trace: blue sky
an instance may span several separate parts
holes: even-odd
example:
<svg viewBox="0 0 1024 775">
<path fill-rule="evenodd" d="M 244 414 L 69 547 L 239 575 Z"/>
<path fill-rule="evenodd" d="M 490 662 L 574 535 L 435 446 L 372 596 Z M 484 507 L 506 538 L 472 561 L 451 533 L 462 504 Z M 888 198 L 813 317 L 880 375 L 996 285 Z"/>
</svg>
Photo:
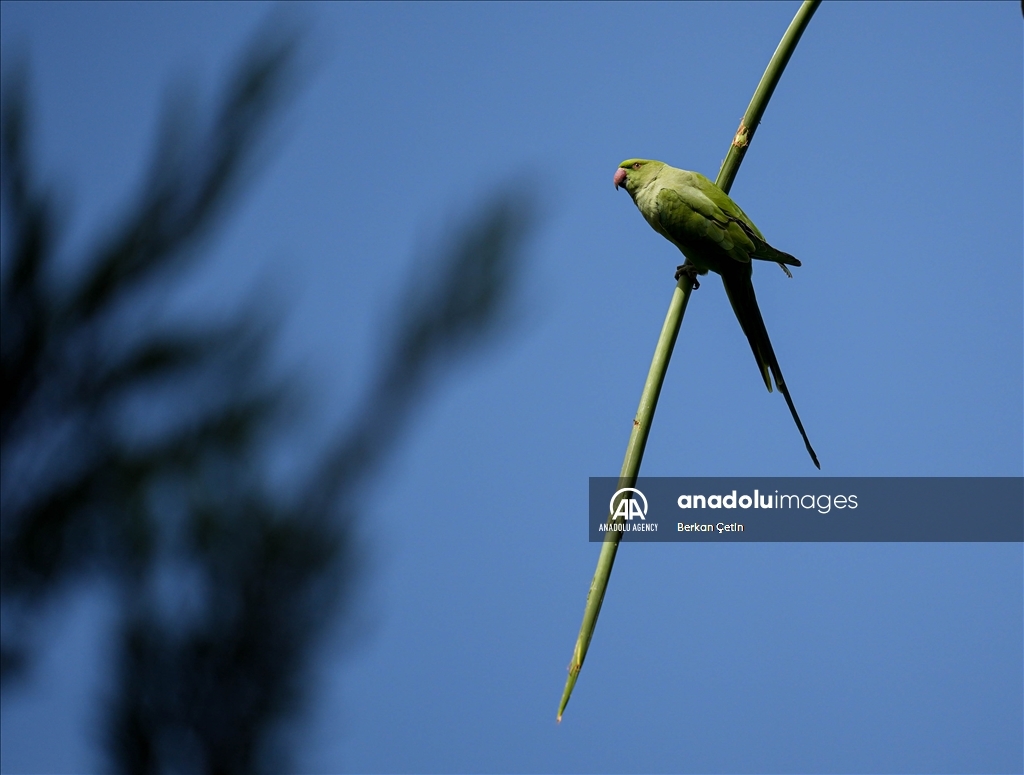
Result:
<svg viewBox="0 0 1024 775">
<path fill-rule="evenodd" d="M 279 289 L 286 315 L 276 362 L 306 379 L 314 411 L 295 456 L 343 422 L 365 382 L 387 318 L 418 258 L 475 203 L 504 182 L 525 181 L 541 208 L 513 330 L 483 356 L 455 368 L 426 403 L 402 449 L 365 493 L 363 521 L 373 561 L 359 615 L 369 631 L 353 651 L 326 643 L 301 731 L 298 763 L 303 771 L 1006 772 L 1022 769 L 1024 560 L 1021 545 L 628 545 L 620 552 L 591 651 L 562 725 L 554 717 L 598 549 L 586 541 L 587 477 L 616 475 L 680 258 L 611 183 L 622 158 L 655 158 L 714 177 L 759 78 L 798 4 L 309 4 L 298 13 L 310 24 L 313 73 L 284 121 L 266 170 L 214 246 L 209 268 L 180 302 L 182 311 L 207 310 L 268 280 Z M 760 307 L 804 425 L 828 476 L 1020 476 L 1024 471 L 1024 404 L 1022 29 L 1019 3 L 826 3 L 818 10 L 779 85 L 731 192 L 773 244 L 804 261 L 791 281 L 771 265 L 754 268 Z M 90 228 L 128 202 L 144 169 L 167 84 L 192 78 L 208 96 L 272 6 L 255 4 L 5 4 L 0 5 L 4 65 L 18 51 L 30 60 L 37 127 L 34 150 L 48 181 L 74 193 L 65 203 L 68 252 L 96 237 Z M 645 456 L 644 475 L 810 476 L 814 471 L 780 395 L 766 393 L 718 280 L 710 277 L 691 298 Z M 53 606 L 34 683 L 3 698 L 3 772 L 71 772 L 103 768 L 93 709 L 105 686 L 112 610 L 102 587 L 89 587 Z"/>
</svg>

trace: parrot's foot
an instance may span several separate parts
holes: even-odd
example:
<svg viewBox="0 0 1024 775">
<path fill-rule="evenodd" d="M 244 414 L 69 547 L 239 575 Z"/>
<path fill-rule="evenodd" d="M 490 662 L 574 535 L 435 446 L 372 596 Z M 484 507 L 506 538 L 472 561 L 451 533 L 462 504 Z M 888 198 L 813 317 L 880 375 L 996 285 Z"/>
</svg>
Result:
<svg viewBox="0 0 1024 775">
<path fill-rule="evenodd" d="M 678 266 L 676 270 L 675 277 L 677 281 L 684 276 L 688 277 L 691 281 L 694 290 L 699 289 L 700 285 L 699 281 L 697 279 L 698 271 L 697 267 L 692 264 L 687 264 L 683 264 Z"/>
</svg>

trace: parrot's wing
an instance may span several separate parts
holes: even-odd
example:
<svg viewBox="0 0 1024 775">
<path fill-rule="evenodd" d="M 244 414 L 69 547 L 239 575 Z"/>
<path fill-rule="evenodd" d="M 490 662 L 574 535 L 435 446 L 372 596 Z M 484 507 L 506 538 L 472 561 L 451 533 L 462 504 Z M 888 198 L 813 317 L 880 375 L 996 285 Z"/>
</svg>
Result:
<svg viewBox="0 0 1024 775">
<path fill-rule="evenodd" d="M 742 243 L 746 240 L 736 238 L 741 231 L 752 245 L 746 252 L 746 258 L 731 257 L 745 261 L 755 259 L 779 263 L 785 271 L 785 264 L 799 267 L 802 263 L 793 256 L 771 246 L 743 210 L 722 190 L 704 176 L 694 173 L 691 185 L 687 187 L 692 193 L 686 198 L 698 206 L 703 205 L 702 213 L 714 219 L 720 227 L 729 233 L 734 243 Z M 728 254 L 731 249 L 722 246 Z"/>
<path fill-rule="evenodd" d="M 791 276 L 790 272 L 786 268 L 786 264 L 798 267 L 802 265 L 800 261 L 792 255 L 779 250 L 773 247 L 762 238 L 752 236 L 752 240 L 756 246 L 756 250 L 750 254 L 751 258 L 762 260 L 775 262 L 780 265 L 787 275 Z M 744 224 L 741 222 L 736 222 L 743 228 Z"/>
<path fill-rule="evenodd" d="M 657 194 L 657 211 L 659 223 L 662 229 L 676 244 L 705 253 L 727 256 L 740 263 L 748 263 L 757 250 L 756 237 L 724 212 L 698 190 L 690 186 L 680 187 L 665 187 Z"/>
</svg>

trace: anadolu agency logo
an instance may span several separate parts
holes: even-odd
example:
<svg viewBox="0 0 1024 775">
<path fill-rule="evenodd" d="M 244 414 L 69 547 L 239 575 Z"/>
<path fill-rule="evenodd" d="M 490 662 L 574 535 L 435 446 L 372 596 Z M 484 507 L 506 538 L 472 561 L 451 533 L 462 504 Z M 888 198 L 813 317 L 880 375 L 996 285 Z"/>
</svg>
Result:
<svg viewBox="0 0 1024 775">
<path fill-rule="evenodd" d="M 647 522 L 648 502 L 643 492 L 636 488 L 629 487 L 617 490 L 610 499 L 608 510 L 611 516 L 609 520 L 601 524 L 599 528 L 600 532 L 627 532 L 632 531 L 657 532 L 658 527 L 657 523 Z M 639 522 L 634 521 L 634 517 L 639 517 Z"/>
<path fill-rule="evenodd" d="M 609 511 L 612 515 L 612 520 L 632 520 L 634 516 L 638 516 L 645 521 L 648 508 L 648 503 L 646 497 L 638 488 L 623 488 L 616 491 L 612 496 L 609 502 Z M 623 497 L 616 508 L 615 502 L 617 497 L 627 492 L 636 494 L 642 501 L 642 510 L 640 503 L 632 498 Z"/>
</svg>

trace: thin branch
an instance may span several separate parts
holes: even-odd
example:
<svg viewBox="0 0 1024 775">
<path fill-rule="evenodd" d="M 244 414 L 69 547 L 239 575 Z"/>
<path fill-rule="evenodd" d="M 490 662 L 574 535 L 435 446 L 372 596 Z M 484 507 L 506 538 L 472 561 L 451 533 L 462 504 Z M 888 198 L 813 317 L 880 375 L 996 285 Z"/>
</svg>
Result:
<svg viewBox="0 0 1024 775">
<path fill-rule="evenodd" d="M 675 288 L 644 387 L 620 474 L 618 488 L 633 487 L 636 482 L 660 392 L 693 286 L 692 280 L 684 274 Z M 727 194 L 730 188 L 758 124 L 789 60 L 820 0 L 805 0 L 792 21 L 775 52 L 755 92 L 723 163 L 716 182 Z M 581 627 L 569 667 L 569 672 L 559 706 L 557 718 L 560 722 L 571 695 L 588 650 L 600 611 L 622 533 L 610 530 L 603 544 L 588 595 Z"/>
</svg>

